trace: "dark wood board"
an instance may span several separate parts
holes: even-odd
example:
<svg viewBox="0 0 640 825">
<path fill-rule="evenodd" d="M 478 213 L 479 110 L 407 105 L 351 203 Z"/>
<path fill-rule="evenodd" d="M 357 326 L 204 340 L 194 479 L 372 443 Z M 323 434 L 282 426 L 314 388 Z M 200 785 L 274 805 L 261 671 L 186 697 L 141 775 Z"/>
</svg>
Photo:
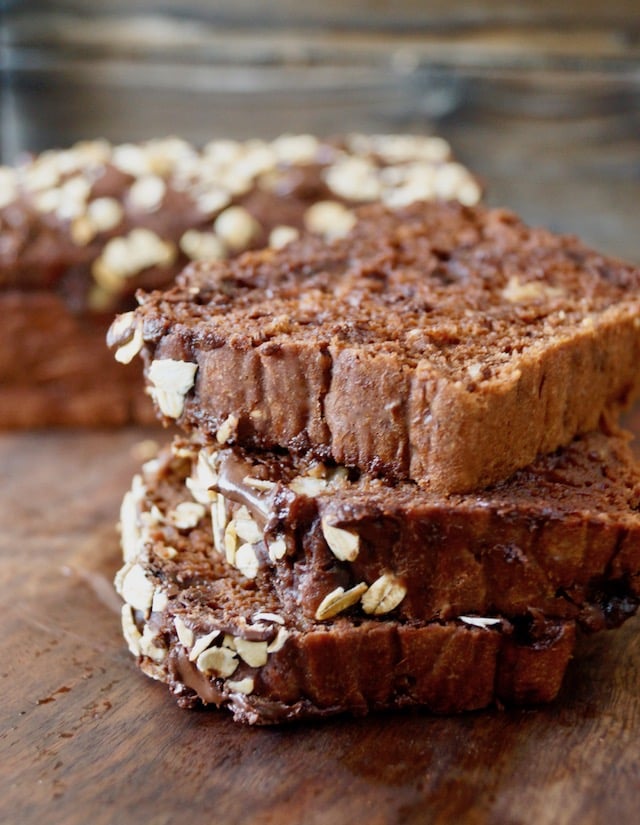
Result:
<svg viewBox="0 0 640 825">
<path fill-rule="evenodd" d="M 534 710 L 494 710 L 446 719 L 415 713 L 304 724 L 281 729 L 249 729 L 236 726 L 225 711 L 180 711 L 165 688 L 139 673 L 120 636 L 117 598 L 110 583 L 120 560 L 115 526 L 120 498 L 138 464 L 134 446 L 149 433 L 127 431 L 116 433 L 38 433 L 0 436 L 3 494 L 0 500 L 0 581 L 3 630 L 0 657 L 0 822 L 9 825 L 143 823 L 150 825 L 179 822 L 262 823 L 459 823 L 562 825 L 636 822 L 640 785 L 640 619 L 631 620 L 621 629 L 582 640 L 559 699 L 552 706 Z"/>
</svg>

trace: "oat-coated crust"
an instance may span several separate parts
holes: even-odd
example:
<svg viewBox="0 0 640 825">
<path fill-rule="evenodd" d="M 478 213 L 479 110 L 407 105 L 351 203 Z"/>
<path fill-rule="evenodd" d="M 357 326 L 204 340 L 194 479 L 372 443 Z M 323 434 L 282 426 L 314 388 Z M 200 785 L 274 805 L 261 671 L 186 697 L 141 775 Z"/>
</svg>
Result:
<svg viewBox="0 0 640 825">
<path fill-rule="evenodd" d="M 314 454 L 391 479 L 411 478 L 442 492 L 462 492 L 495 483 L 580 434 L 596 428 L 603 413 L 620 409 L 637 391 L 640 384 L 640 272 L 631 266 L 600 256 L 574 239 L 527 227 L 510 213 L 450 203 L 424 203 L 393 211 L 381 206 L 364 207 L 351 234 L 330 244 L 308 237 L 281 250 L 249 254 L 231 263 L 193 265 L 169 292 L 146 295 L 131 324 L 142 330 L 146 362 L 186 361 L 198 366 L 194 384 L 179 402 L 178 425 L 201 441 L 225 441 L 266 449 L 277 447 Z M 111 339 L 117 349 L 126 339 Z"/>
</svg>

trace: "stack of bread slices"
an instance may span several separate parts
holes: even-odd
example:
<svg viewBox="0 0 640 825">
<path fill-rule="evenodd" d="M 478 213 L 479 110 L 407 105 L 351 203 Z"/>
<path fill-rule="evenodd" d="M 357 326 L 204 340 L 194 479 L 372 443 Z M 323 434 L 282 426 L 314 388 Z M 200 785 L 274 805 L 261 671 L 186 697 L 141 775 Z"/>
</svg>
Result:
<svg viewBox="0 0 640 825">
<path fill-rule="evenodd" d="M 575 239 L 528 227 L 507 211 L 447 202 L 421 202 L 398 208 L 379 204 L 361 208 L 349 235 L 332 240 L 305 235 L 281 248 L 249 252 L 235 260 L 193 263 L 168 291 L 140 293 L 138 309 L 115 318 L 108 340 L 119 361 L 144 358 L 146 385 L 159 415 L 181 433 L 137 474 L 122 504 L 121 527 L 125 563 L 117 577 L 125 638 L 144 672 L 167 683 L 181 705 L 210 704 L 228 707 L 239 721 L 262 724 L 304 717 L 419 706 L 438 713 L 553 700 L 560 688 L 578 633 L 614 627 L 635 613 L 640 597 L 640 473 L 615 418 L 640 389 L 640 270 L 589 250 Z"/>
</svg>

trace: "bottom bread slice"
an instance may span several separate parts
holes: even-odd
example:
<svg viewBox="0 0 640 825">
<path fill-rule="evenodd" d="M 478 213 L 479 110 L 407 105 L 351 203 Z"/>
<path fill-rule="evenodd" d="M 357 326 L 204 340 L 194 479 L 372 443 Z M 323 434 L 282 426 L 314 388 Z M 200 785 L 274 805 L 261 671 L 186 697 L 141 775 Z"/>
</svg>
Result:
<svg viewBox="0 0 640 825">
<path fill-rule="evenodd" d="M 461 616 L 448 621 L 427 621 L 343 614 L 328 621 L 317 621 L 283 603 L 267 577 L 250 580 L 214 549 L 210 525 L 197 506 L 186 508 L 180 487 L 161 475 L 160 465 L 154 461 L 139 478 L 146 506 L 139 510 L 135 522 L 122 522 L 126 561 L 116 578 L 116 588 L 126 602 L 121 610 L 124 635 L 143 672 L 168 684 L 182 706 L 213 705 L 230 708 L 236 720 L 252 724 L 270 724 L 288 720 L 347 712 L 360 715 L 375 710 L 420 706 L 436 714 L 481 709 L 493 703 L 526 704 L 551 701 L 557 694 L 574 647 L 576 631 L 575 621 L 547 618 L 538 610 L 512 619 L 502 616 Z"/>
</svg>

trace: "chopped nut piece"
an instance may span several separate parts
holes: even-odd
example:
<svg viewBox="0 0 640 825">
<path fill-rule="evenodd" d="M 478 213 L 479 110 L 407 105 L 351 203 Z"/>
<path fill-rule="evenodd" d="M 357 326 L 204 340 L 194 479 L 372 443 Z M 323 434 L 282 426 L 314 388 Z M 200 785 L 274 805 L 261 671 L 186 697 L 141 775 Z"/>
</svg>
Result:
<svg viewBox="0 0 640 825">
<path fill-rule="evenodd" d="M 242 660 L 252 667 L 260 667 L 266 664 L 268 656 L 267 649 L 267 641 L 250 641 L 240 638 L 235 638 L 235 647 Z"/>
<path fill-rule="evenodd" d="M 309 208 L 304 214 L 304 223 L 307 230 L 321 235 L 328 240 L 341 237 L 347 234 L 355 224 L 356 220 L 355 215 L 344 205 L 336 201 L 319 201 Z"/>
<path fill-rule="evenodd" d="M 123 217 L 123 210 L 121 205 L 115 198 L 103 197 L 91 201 L 87 206 L 87 214 L 97 232 L 105 232 L 110 230 L 119 224 Z"/>
<path fill-rule="evenodd" d="M 550 286 L 541 282 L 535 281 L 524 282 L 517 276 L 511 276 L 506 286 L 502 291 L 502 296 L 508 301 L 512 303 L 518 303 L 532 300 L 560 298 L 565 294 L 562 288 Z"/>
<path fill-rule="evenodd" d="M 225 545 L 225 533 L 227 524 L 226 507 L 225 497 L 218 493 L 214 502 L 211 506 L 212 529 L 214 549 L 221 554 Z"/>
<path fill-rule="evenodd" d="M 204 505 L 193 502 L 182 502 L 168 515 L 168 521 L 173 524 L 176 528 L 188 530 L 196 527 L 198 523 L 204 516 L 206 511 Z"/>
<path fill-rule="evenodd" d="M 459 620 L 467 624 L 485 629 L 487 629 L 491 626 L 498 624 L 500 624 L 501 620 L 497 618 L 489 618 L 470 616 L 458 616 Z"/>
<path fill-rule="evenodd" d="M 250 579 L 256 578 L 259 568 L 259 560 L 252 545 L 247 542 L 238 548 L 236 552 L 234 562 L 237 569 L 245 576 Z"/>
<path fill-rule="evenodd" d="M 237 681 L 227 681 L 227 687 L 234 692 L 244 694 L 250 694 L 253 692 L 255 685 L 253 677 L 246 677 Z"/>
<path fill-rule="evenodd" d="M 144 630 L 139 642 L 141 653 L 156 662 L 161 662 L 166 658 L 167 654 L 166 648 L 157 646 L 155 642 L 158 638 L 147 624 L 144 629 Z"/>
<path fill-rule="evenodd" d="M 218 212 L 228 206 L 231 200 L 231 193 L 222 187 L 214 188 L 209 189 L 209 190 L 198 197 L 196 202 L 198 207 L 201 212 L 207 215 L 211 215 Z"/>
<path fill-rule="evenodd" d="M 235 566 L 235 558 L 237 547 L 237 536 L 235 528 L 235 521 L 230 521 L 226 526 L 224 534 L 224 540 L 225 556 L 228 563 Z"/>
<path fill-rule="evenodd" d="M 219 444 L 224 444 L 234 437 L 237 431 L 239 421 L 238 416 L 234 414 L 230 414 L 221 425 L 216 432 L 216 439 Z"/>
<path fill-rule="evenodd" d="M 169 266 L 175 261 L 176 251 L 172 242 L 164 241 L 156 234 L 148 229 L 139 227 L 132 230 L 127 239 L 128 253 L 130 257 L 128 269 L 128 274 L 134 274 L 147 268 L 155 266 Z"/>
<path fill-rule="evenodd" d="M 27 190 L 32 191 L 38 191 L 44 189 L 51 189 L 58 186 L 60 179 L 60 174 L 53 164 L 46 164 L 41 158 L 40 162 L 36 161 L 33 165 L 27 167 L 24 177 L 24 185 Z"/>
<path fill-rule="evenodd" d="M 323 535 L 332 553 L 341 561 L 353 561 L 357 558 L 359 551 L 359 535 L 334 526 L 329 523 L 326 518 L 322 518 L 321 523 L 321 527 Z"/>
<path fill-rule="evenodd" d="M 148 579 L 143 568 L 138 564 L 134 564 L 128 571 L 124 577 L 122 582 L 120 594 L 126 603 L 132 607 L 141 611 L 146 615 L 149 613 L 152 603 L 155 588 L 153 582 Z"/>
<path fill-rule="evenodd" d="M 125 343 L 132 337 L 134 328 L 136 324 L 134 311 L 129 311 L 116 316 L 109 328 L 107 340 L 109 345 L 113 345 Z"/>
<path fill-rule="evenodd" d="M 290 164 L 305 164 L 313 162 L 315 159 L 320 145 L 318 140 L 315 136 L 308 134 L 283 134 L 272 141 L 271 146 L 278 161 Z"/>
<path fill-rule="evenodd" d="M 457 199 L 457 195 L 461 188 L 468 186 L 471 179 L 469 172 L 460 164 L 453 162 L 442 164 L 436 171 L 434 182 L 434 187 L 436 196 L 444 199 Z"/>
<path fill-rule="evenodd" d="M 178 551 L 174 547 L 167 545 L 162 546 L 158 546 L 155 552 L 158 557 L 164 560 L 169 560 L 173 559 L 178 555 Z"/>
<path fill-rule="evenodd" d="M 288 486 L 294 492 L 299 495 L 304 495 L 310 498 L 313 498 L 320 494 L 326 489 L 327 485 L 326 479 L 320 478 L 314 478 L 306 476 L 299 476 L 291 480 Z"/>
<path fill-rule="evenodd" d="M 151 609 L 152 613 L 155 612 L 159 613 L 164 611 L 168 604 L 168 596 L 166 592 L 157 588 L 154 593 Z"/>
<path fill-rule="evenodd" d="M 285 538 L 281 536 L 273 540 L 268 540 L 267 543 L 269 557 L 271 561 L 275 562 L 281 559 L 286 555 L 287 547 Z"/>
<path fill-rule="evenodd" d="M 163 240 L 149 229 L 139 227 L 132 230 L 128 236 L 111 238 L 105 245 L 101 255 L 92 265 L 92 274 L 97 283 L 106 290 L 113 292 L 121 289 L 123 280 L 131 277 L 145 269 L 156 266 L 164 267 L 172 265 L 177 252 L 173 243 Z"/>
<path fill-rule="evenodd" d="M 81 215 L 73 220 L 70 227 L 70 233 L 72 241 L 79 246 L 84 246 L 90 243 L 96 233 L 96 228 L 90 219 L 86 215 Z"/>
<path fill-rule="evenodd" d="M 376 580 L 369 588 L 362 598 L 362 606 L 365 613 L 376 615 L 381 615 L 389 612 L 399 605 L 405 597 L 407 590 L 398 578 L 389 573 L 385 573 Z"/>
<path fill-rule="evenodd" d="M 259 622 L 263 621 L 274 622 L 280 625 L 284 625 L 285 621 L 283 617 L 277 614 L 268 612 L 258 612 L 252 616 L 252 622 Z"/>
<path fill-rule="evenodd" d="M 331 487 L 344 487 L 348 481 L 348 471 L 346 467 L 342 466 L 338 466 L 331 470 L 328 477 L 328 482 Z"/>
<path fill-rule="evenodd" d="M 245 506 L 241 506 L 236 513 L 234 518 L 236 534 L 247 543 L 254 544 L 263 540 L 263 533 L 256 521 L 253 518 Z"/>
<path fill-rule="evenodd" d="M 36 194 L 34 198 L 34 202 L 37 210 L 43 213 L 47 213 L 55 211 L 59 205 L 61 197 L 59 189 L 47 189 Z"/>
<path fill-rule="evenodd" d="M 263 173 L 275 167 L 277 160 L 275 153 L 272 148 L 268 144 L 261 140 L 254 139 L 244 142 L 244 151 L 234 165 L 233 172 L 243 178 L 250 180 Z"/>
<path fill-rule="evenodd" d="M 470 177 L 458 187 L 457 194 L 457 198 L 463 205 L 470 206 L 476 205 L 480 200 L 482 196 L 482 190 L 476 181 Z"/>
<path fill-rule="evenodd" d="M 140 642 L 142 635 L 138 629 L 134 621 L 132 609 L 128 604 L 123 604 L 121 610 L 121 621 L 123 634 L 128 646 L 129 651 L 135 656 L 139 656 L 141 652 L 140 647 Z"/>
<path fill-rule="evenodd" d="M 190 649 L 193 647 L 195 640 L 195 635 L 192 629 L 187 626 L 181 617 L 175 615 L 174 620 L 174 625 L 179 641 L 186 649 Z"/>
<path fill-rule="evenodd" d="M 235 251 L 239 251 L 248 247 L 251 242 L 260 231 L 260 225 L 244 207 L 232 206 L 220 213 L 214 223 L 214 229 L 216 233 L 228 247 Z"/>
<path fill-rule="evenodd" d="M 279 249 L 291 242 L 296 240 L 299 236 L 299 230 L 294 227 L 284 225 L 280 225 L 275 227 L 270 233 L 268 241 L 268 245 L 272 248 Z"/>
<path fill-rule="evenodd" d="M 146 175 L 137 179 L 132 185 L 129 191 L 129 200 L 135 208 L 148 212 L 153 212 L 159 208 L 165 195 L 166 189 L 166 185 L 162 178 L 155 175 Z"/>
<path fill-rule="evenodd" d="M 267 647 L 267 653 L 273 653 L 279 651 L 284 645 L 290 634 L 284 627 L 280 627 L 277 634 L 275 638 Z"/>
<path fill-rule="evenodd" d="M 196 663 L 198 670 L 205 673 L 213 673 L 217 676 L 225 678 L 232 675 L 238 667 L 239 662 L 235 653 L 227 647 L 214 647 L 206 650 L 198 656 Z"/>
<path fill-rule="evenodd" d="M 187 478 L 185 484 L 192 494 L 193 498 L 198 502 L 205 505 L 209 505 L 216 500 L 217 493 L 211 489 L 217 482 L 218 474 L 213 462 L 213 457 L 209 456 L 208 452 L 204 450 L 200 450 L 198 454 L 196 465 L 191 477 Z"/>
<path fill-rule="evenodd" d="M 149 379 L 154 386 L 153 394 L 162 413 L 171 418 L 178 418 L 182 413 L 184 406 L 184 398 L 194 384 L 197 367 L 194 363 L 170 359 L 161 359 L 152 362 L 148 372 Z"/>
<path fill-rule="evenodd" d="M 142 327 L 137 325 L 133 330 L 133 334 L 130 340 L 125 344 L 118 347 L 114 354 L 115 360 L 123 364 L 129 364 L 133 359 L 142 349 L 144 343 Z"/>
<path fill-rule="evenodd" d="M 143 147 L 132 144 L 121 144 L 114 147 L 111 158 L 111 163 L 122 171 L 135 177 L 151 172 L 150 164 Z"/>
<path fill-rule="evenodd" d="M 245 476 L 243 479 L 243 483 L 250 487 L 259 491 L 270 491 L 276 487 L 276 483 L 272 481 L 264 479 L 255 478 L 250 476 Z"/>
<path fill-rule="evenodd" d="M 132 272 L 131 263 L 127 241 L 124 237 L 116 237 L 107 242 L 104 247 L 101 255 L 95 262 L 92 269 L 93 275 L 97 283 L 108 289 L 113 285 L 114 280 L 121 280 Z"/>
<path fill-rule="evenodd" d="M 221 165 L 227 165 L 238 159 L 242 154 L 244 150 L 243 144 L 236 140 L 224 139 L 218 139 L 208 142 L 204 148 L 205 155 L 211 162 Z"/>
<path fill-rule="evenodd" d="M 348 144 L 350 151 L 363 155 L 375 154 L 388 163 L 402 163 L 415 160 L 420 160 L 435 163 L 445 161 L 450 157 L 451 151 L 448 143 L 442 138 L 433 136 L 384 134 L 375 135 L 361 134 L 349 135 Z"/>
<path fill-rule="evenodd" d="M 198 454 L 196 469 L 196 474 L 199 481 L 207 487 L 212 487 L 218 482 L 218 476 L 216 458 L 216 454 L 202 448 Z"/>
<path fill-rule="evenodd" d="M 125 562 L 133 562 L 137 557 L 139 552 L 141 535 L 138 521 L 140 505 L 144 489 L 141 476 L 135 476 L 133 481 L 132 488 L 124 495 L 120 510 L 120 521 L 121 543 Z"/>
<path fill-rule="evenodd" d="M 467 368 L 467 372 L 470 378 L 475 381 L 482 377 L 482 373 L 484 368 L 482 364 L 478 362 L 470 364 Z"/>
<path fill-rule="evenodd" d="M 357 603 L 361 597 L 367 590 L 367 584 L 361 583 L 346 591 L 341 587 L 336 588 L 322 600 L 315 613 L 315 618 L 320 621 L 331 618 L 346 609 Z"/>
<path fill-rule="evenodd" d="M 220 630 L 214 630 L 208 634 L 197 639 L 193 645 L 189 655 L 189 661 L 195 661 L 212 643 L 212 642 L 220 636 Z"/>
<path fill-rule="evenodd" d="M 220 238 L 212 232 L 202 232 L 192 229 L 184 233 L 180 240 L 180 247 L 184 254 L 193 260 L 217 260 L 226 258 L 226 249 L 224 244 Z"/>
<path fill-rule="evenodd" d="M 359 201 L 375 200 L 380 196 L 381 186 L 376 167 L 370 160 L 360 157 L 346 157 L 329 166 L 324 173 L 324 177 L 328 186 L 335 194 L 348 200 Z"/>
</svg>

